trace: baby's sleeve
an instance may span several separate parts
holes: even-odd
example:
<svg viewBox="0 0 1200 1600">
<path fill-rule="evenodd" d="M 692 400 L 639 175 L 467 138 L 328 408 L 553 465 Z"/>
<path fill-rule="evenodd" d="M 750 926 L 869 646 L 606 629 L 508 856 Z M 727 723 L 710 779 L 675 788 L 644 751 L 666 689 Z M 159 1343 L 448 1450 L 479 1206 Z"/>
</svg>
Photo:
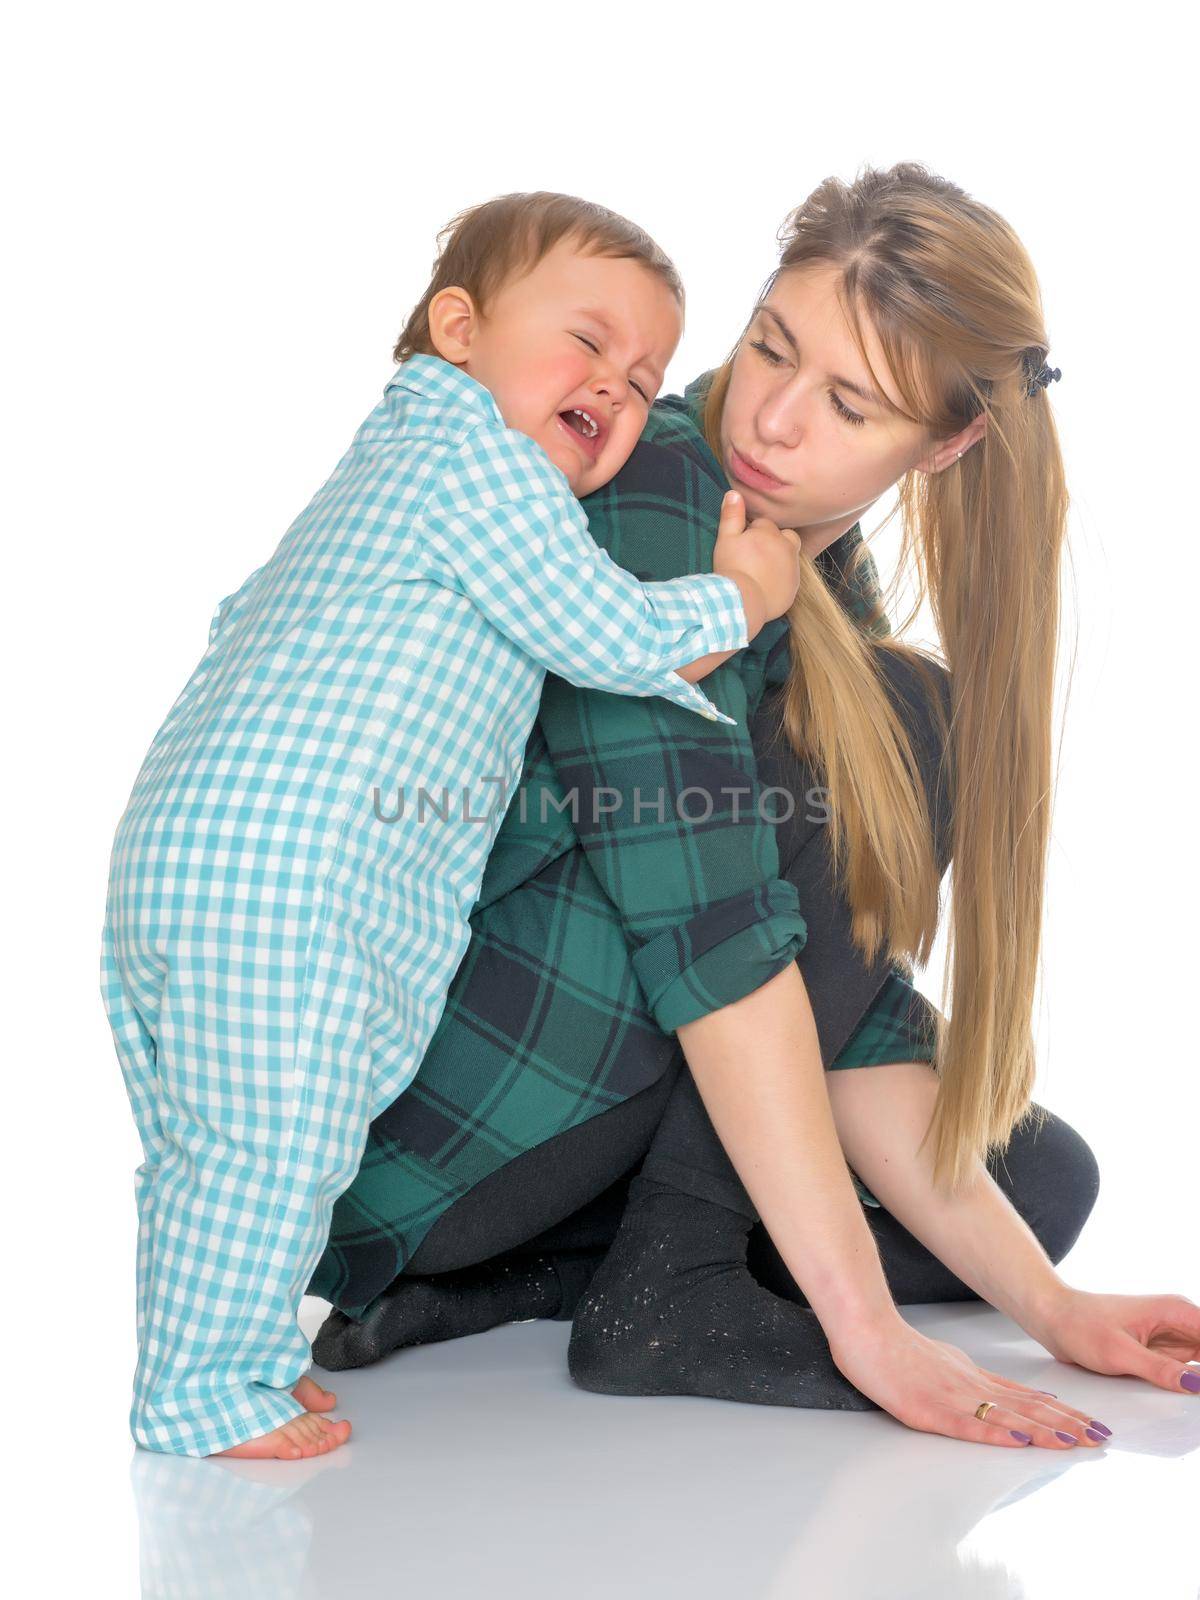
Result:
<svg viewBox="0 0 1200 1600">
<path fill-rule="evenodd" d="M 634 696 L 659 695 L 715 721 L 735 722 L 674 670 L 708 653 L 740 649 L 748 643 L 745 611 L 737 584 L 711 572 L 644 584 L 616 563 L 590 536 L 585 512 L 562 474 L 536 443 L 517 430 L 481 424 L 448 455 L 423 509 L 422 534 L 436 579 L 464 594 L 499 630 L 550 671 L 578 686 Z"/>
</svg>

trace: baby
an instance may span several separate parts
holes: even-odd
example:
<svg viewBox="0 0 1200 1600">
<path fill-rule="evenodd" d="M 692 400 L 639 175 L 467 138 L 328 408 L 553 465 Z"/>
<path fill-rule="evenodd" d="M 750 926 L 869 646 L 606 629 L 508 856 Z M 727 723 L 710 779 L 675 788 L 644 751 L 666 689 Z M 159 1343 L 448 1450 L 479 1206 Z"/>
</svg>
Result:
<svg viewBox="0 0 1200 1600">
<path fill-rule="evenodd" d="M 712 573 L 641 585 L 592 541 L 579 499 L 609 481 L 632 453 L 682 331 L 682 291 L 672 266 L 647 236 L 615 214 L 564 195 L 503 196 L 458 218 L 395 353 L 400 365 L 345 455 L 265 564 L 217 609 L 206 652 L 154 738 L 115 834 L 103 938 L 103 997 L 146 1158 L 137 1170 L 137 1361 L 130 1429 L 143 1447 L 183 1455 L 309 1456 L 343 1443 L 351 1427 L 323 1416 L 335 1399 L 305 1375 L 310 1352 L 296 1313 L 328 1236 L 332 1206 L 357 1173 L 370 1122 L 408 1086 L 418 1069 L 471 934 L 468 921 L 502 814 L 496 785 L 519 770 L 547 669 L 583 687 L 654 696 L 729 722 L 679 669 L 701 676 L 789 607 L 799 582 L 799 539 L 761 520 L 745 530 L 738 501 L 723 514 Z"/>
</svg>

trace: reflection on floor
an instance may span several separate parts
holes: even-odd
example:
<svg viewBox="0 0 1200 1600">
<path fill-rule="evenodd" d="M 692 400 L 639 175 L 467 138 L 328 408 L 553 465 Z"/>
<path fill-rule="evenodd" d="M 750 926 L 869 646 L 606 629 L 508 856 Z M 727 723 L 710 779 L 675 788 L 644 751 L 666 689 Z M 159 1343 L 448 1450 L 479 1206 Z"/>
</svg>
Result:
<svg viewBox="0 0 1200 1600">
<path fill-rule="evenodd" d="M 1109 1445 L 1092 1451 L 1000 1450 L 915 1432 L 884 1414 L 806 1412 L 682 1397 L 648 1399 L 601 1397 L 575 1388 L 566 1370 L 567 1324 L 543 1322 L 505 1326 L 483 1335 L 400 1352 L 371 1368 L 321 1377 L 340 1395 L 338 1412 L 354 1422 L 352 1442 L 327 1458 L 300 1464 L 198 1461 L 133 1450 L 144 1597 L 327 1600 L 361 1594 L 497 1600 L 596 1600 L 616 1594 L 638 1600 L 909 1600 L 1036 1600 L 1069 1592 L 1191 1600 L 1200 1592 L 1200 1401 L 1058 1365 L 1006 1317 L 979 1302 L 903 1309 L 922 1332 L 957 1343 L 985 1368 L 1055 1392 L 1115 1430 Z M 301 1319 L 311 1336 L 328 1308 L 310 1298 Z"/>
</svg>

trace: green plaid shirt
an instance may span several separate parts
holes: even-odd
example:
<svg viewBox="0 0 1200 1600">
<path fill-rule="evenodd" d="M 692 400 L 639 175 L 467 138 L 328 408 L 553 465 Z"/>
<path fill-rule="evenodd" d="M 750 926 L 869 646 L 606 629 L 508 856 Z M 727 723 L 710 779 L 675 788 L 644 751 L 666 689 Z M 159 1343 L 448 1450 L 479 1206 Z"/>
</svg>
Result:
<svg viewBox="0 0 1200 1600">
<path fill-rule="evenodd" d="M 669 701 L 580 689 L 548 675 L 520 780 L 493 846 L 471 922 L 472 937 L 417 1077 L 372 1125 L 360 1170 L 334 1207 L 330 1240 L 308 1289 L 359 1318 L 408 1261 L 434 1222 L 464 1193 L 507 1161 L 655 1083 L 678 1049 L 674 1029 L 753 992 L 797 957 L 807 932 L 795 887 L 779 875 L 775 828 L 761 804 L 748 721 L 767 687 L 787 680 L 787 625 L 781 618 L 703 681 L 706 694 L 735 724 L 704 721 Z M 646 582 L 710 569 L 726 478 L 696 425 L 709 373 L 678 395 L 657 400 L 640 441 L 618 477 L 584 501 L 592 536 L 620 564 Z M 830 1069 L 933 1057 L 934 1010 L 897 967 Z M 865 627 L 886 635 L 877 571 L 857 525 L 816 559 L 841 604 Z M 878 1203 L 855 1179 L 864 1202 Z"/>
</svg>

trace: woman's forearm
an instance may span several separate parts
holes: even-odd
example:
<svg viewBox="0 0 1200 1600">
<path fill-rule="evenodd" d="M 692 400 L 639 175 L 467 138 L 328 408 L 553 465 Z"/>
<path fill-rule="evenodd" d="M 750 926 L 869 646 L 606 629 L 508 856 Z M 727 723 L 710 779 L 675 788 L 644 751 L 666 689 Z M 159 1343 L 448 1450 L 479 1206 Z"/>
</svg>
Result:
<svg viewBox="0 0 1200 1600">
<path fill-rule="evenodd" d="M 923 1063 L 897 1063 L 830 1072 L 827 1087 L 838 1137 L 849 1164 L 892 1215 L 941 1262 L 986 1301 L 1008 1315 L 1035 1338 L 1052 1325 L 1054 1311 L 1071 1292 L 1057 1274 L 1040 1243 L 978 1158 L 973 1179 L 953 1198 L 933 1186 L 931 1145 L 916 1153 L 933 1113 L 939 1083 L 933 1068 Z"/>
<path fill-rule="evenodd" d="M 827 1332 L 899 1318 L 884 1276 L 873 1234 L 865 1220 L 838 1138 L 827 1092 L 815 1020 L 799 968 L 794 963 L 751 994 L 678 1029 L 677 1035 L 712 1123 L 780 1254 Z"/>
</svg>

